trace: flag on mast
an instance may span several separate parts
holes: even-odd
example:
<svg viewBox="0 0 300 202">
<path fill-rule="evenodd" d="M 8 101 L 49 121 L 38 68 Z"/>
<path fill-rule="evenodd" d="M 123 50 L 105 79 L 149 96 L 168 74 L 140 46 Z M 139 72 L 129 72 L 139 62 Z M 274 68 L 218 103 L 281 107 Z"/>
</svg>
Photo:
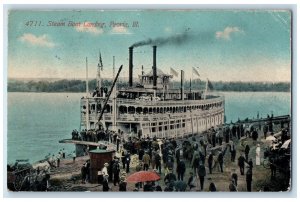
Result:
<svg viewBox="0 0 300 202">
<path fill-rule="evenodd" d="M 170 66 L 170 73 L 175 76 L 178 77 L 178 72 L 172 68 Z"/>
<path fill-rule="evenodd" d="M 98 67 L 102 68 L 101 69 L 102 72 L 103 70 L 103 65 L 102 60 L 101 53 L 99 50 L 99 60 Z"/>
<path fill-rule="evenodd" d="M 198 71 L 193 67 L 193 73 L 200 77 L 200 75 Z"/>
<path fill-rule="evenodd" d="M 208 80 L 208 89 L 213 90 L 214 90 L 214 88 L 211 82 Z"/>
</svg>

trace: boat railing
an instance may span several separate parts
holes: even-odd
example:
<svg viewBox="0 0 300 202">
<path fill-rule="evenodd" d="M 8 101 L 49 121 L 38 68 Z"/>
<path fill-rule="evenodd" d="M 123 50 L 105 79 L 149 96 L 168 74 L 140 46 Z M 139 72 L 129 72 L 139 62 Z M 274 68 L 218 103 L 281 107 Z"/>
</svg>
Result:
<svg viewBox="0 0 300 202">
<path fill-rule="evenodd" d="M 224 96 L 212 96 L 214 97 L 208 99 L 202 100 L 167 100 L 163 101 L 163 100 L 158 101 L 152 100 L 154 101 L 149 100 L 145 101 L 146 100 L 137 100 L 131 99 L 117 98 L 117 104 L 120 105 L 124 104 L 137 105 L 143 105 L 144 107 L 151 106 L 158 106 L 158 107 L 162 106 L 191 105 L 198 104 L 196 105 L 202 104 L 200 105 L 207 104 L 212 104 L 218 102 L 220 102 L 224 100 Z M 103 101 L 103 98 L 99 98 L 91 97 L 92 98 L 88 98 L 90 104 L 95 103 Z M 84 98 L 80 101 L 82 102 L 81 105 L 85 105 L 85 99 L 87 98 Z M 113 100 L 109 100 L 107 104 L 111 104 Z"/>
<path fill-rule="evenodd" d="M 210 104 L 224 100 L 223 96 L 219 96 L 219 97 L 203 100 L 177 100 L 159 101 L 149 101 L 137 100 L 118 98 L 117 101 L 118 105 L 127 104 L 135 105 L 139 105 L 143 104 L 143 106 L 169 106 L 184 105 L 203 104 Z"/>
<path fill-rule="evenodd" d="M 142 122 L 146 121 L 153 122 L 157 121 L 179 119 L 184 118 L 182 119 L 193 117 L 199 117 L 199 113 L 202 116 L 207 116 L 208 114 L 212 114 L 221 112 L 224 109 L 221 107 L 215 107 L 208 110 L 197 109 L 192 111 L 175 113 L 162 113 L 142 114 L 119 114 L 118 117 L 118 121 L 123 121 Z M 104 114 L 103 116 L 103 120 L 106 121 L 111 121 L 112 119 L 112 114 Z M 89 119 L 90 121 L 97 120 L 98 120 L 99 116 L 99 114 L 90 114 Z M 85 121 L 85 115 L 81 116 L 81 121 Z"/>
</svg>

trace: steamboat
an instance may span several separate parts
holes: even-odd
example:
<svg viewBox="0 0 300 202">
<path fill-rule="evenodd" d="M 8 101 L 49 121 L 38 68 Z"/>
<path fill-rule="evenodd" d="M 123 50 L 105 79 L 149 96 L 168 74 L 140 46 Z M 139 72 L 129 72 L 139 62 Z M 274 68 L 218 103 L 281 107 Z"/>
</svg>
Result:
<svg viewBox="0 0 300 202">
<path fill-rule="evenodd" d="M 81 122 L 80 126 L 81 130 L 96 130 L 100 128 L 116 131 L 122 131 L 122 134 L 129 134 L 144 138 L 179 138 L 200 133 L 212 127 L 224 124 L 225 101 L 224 96 L 208 94 L 207 88 L 200 90 L 184 89 L 184 71 L 181 69 L 181 86 L 177 89 L 172 88 L 171 81 L 174 75 L 165 73 L 161 69 L 167 69 L 163 67 L 160 69 L 157 66 L 156 56 L 157 52 L 157 46 L 153 46 L 153 63 L 152 70 L 147 73 L 139 75 L 137 85 L 133 84 L 133 47 L 129 47 L 129 68 L 128 87 L 116 89 L 115 84 L 121 70 L 121 66 L 118 73 L 115 77 L 112 85 L 110 91 L 104 88 L 101 84 L 101 70 L 103 66 L 100 54 L 97 75 L 97 87 L 92 95 L 87 93 L 85 97 L 82 97 L 80 105 L 81 111 Z"/>
</svg>

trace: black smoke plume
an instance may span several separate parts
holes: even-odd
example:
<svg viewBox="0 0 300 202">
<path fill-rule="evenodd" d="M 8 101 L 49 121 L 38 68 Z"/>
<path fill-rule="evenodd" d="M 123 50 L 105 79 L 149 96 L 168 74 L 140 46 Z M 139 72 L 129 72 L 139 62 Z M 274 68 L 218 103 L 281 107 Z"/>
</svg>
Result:
<svg viewBox="0 0 300 202">
<path fill-rule="evenodd" d="M 164 38 L 162 37 L 157 38 L 153 39 L 150 38 L 146 40 L 134 43 L 131 47 L 136 47 L 149 45 L 162 46 L 167 44 L 174 45 L 180 45 L 184 43 L 188 40 L 190 36 L 185 32 L 185 33 L 172 36 Z"/>
</svg>

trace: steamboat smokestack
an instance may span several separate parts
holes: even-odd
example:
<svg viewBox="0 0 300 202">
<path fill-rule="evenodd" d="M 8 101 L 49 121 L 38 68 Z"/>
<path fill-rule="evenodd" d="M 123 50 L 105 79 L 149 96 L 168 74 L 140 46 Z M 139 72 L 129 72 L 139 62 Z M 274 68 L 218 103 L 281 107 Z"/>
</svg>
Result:
<svg viewBox="0 0 300 202">
<path fill-rule="evenodd" d="M 156 59 L 156 50 L 157 46 L 153 46 L 153 88 L 156 89 L 157 87 L 157 74 Z"/>
<path fill-rule="evenodd" d="M 184 72 L 185 71 L 181 70 L 181 89 L 180 87 L 181 93 L 181 100 L 184 100 Z"/>
<path fill-rule="evenodd" d="M 133 47 L 129 47 L 129 87 L 132 87 L 133 85 Z"/>
</svg>

